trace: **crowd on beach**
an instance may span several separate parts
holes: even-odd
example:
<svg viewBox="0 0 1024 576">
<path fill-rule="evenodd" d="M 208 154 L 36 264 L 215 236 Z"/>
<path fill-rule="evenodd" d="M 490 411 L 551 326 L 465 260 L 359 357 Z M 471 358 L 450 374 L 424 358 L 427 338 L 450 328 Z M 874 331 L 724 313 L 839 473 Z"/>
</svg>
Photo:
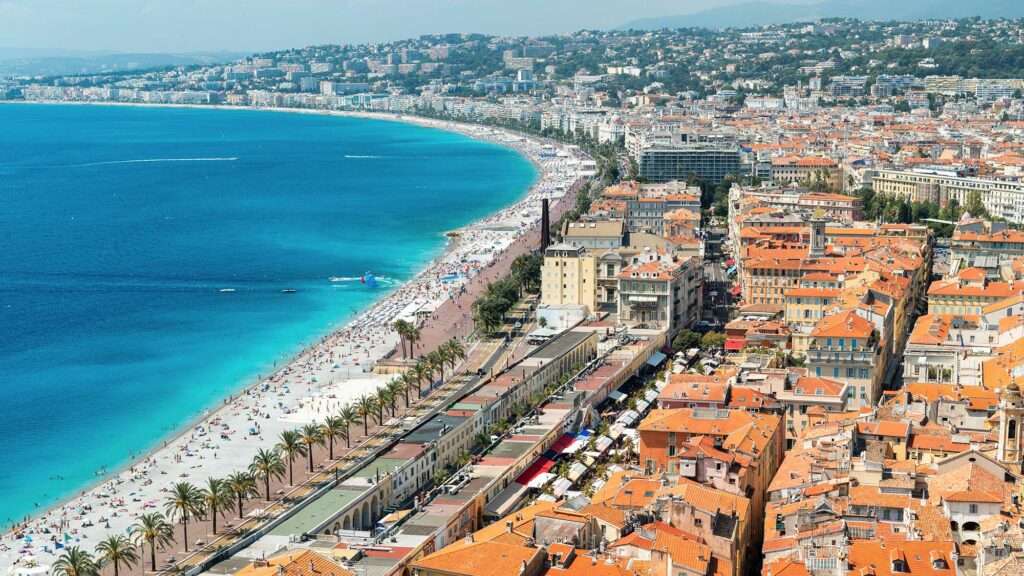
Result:
<svg viewBox="0 0 1024 576">
<path fill-rule="evenodd" d="M 445 254 L 408 282 L 337 331 L 309 345 L 290 362 L 236 396 L 226 399 L 222 408 L 199 415 L 198 423 L 148 456 L 132 455 L 132 465 L 76 497 L 35 517 L 12 522 L 0 541 L 0 564 L 1 568 L 30 564 L 51 564 L 66 546 L 80 546 L 91 551 L 100 540 L 112 533 L 126 533 L 142 513 L 163 510 L 166 494 L 173 483 L 185 480 L 199 483 L 246 468 L 257 450 L 272 445 L 280 433 L 301 424 L 319 421 L 386 382 L 387 378 L 371 374 L 372 365 L 395 348 L 399 338 L 391 327 L 397 318 L 427 319 L 447 301 L 457 298 L 469 280 L 486 268 L 540 219 L 541 199 L 561 197 L 578 178 L 578 162 L 543 142 L 497 130 L 422 119 L 402 118 L 406 121 L 446 129 L 514 148 L 537 165 L 541 175 L 526 197 L 509 207 L 450 234 L 450 245 Z"/>
</svg>

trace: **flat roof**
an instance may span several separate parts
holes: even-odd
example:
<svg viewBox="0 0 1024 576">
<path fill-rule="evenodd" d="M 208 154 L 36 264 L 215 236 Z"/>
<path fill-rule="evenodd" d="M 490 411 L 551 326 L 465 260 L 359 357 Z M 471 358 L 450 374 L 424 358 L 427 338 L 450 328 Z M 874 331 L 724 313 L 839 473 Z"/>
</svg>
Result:
<svg viewBox="0 0 1024 576">
<path fill-rule="evenodd" d="M 535 350 L 531 355 L 533 358 L 548 359 L 561 357 L 593 335 L 593 332 L 587 331 L 569 331 L 563 333 L 547 342 Z"/>
<path fill-rule="evenodd" d="M 447 414 L 438 414 L 429 421 L 411 431 L 402 438 L 402 442 L 422 443 L 432 441 L 441 437 L 441 430 L 446 426 L 452 428 L 460 424 L 466 420 L 466 416 L 454 416 Z"/>
<path fill-rule="evenodd" d="M 381 478 L 382 477 L 393 472 L 394 468 L 402 465 L 409 461 L 409 459 L 399 458 L 391 458 L 381 457 L 370 462 L 364 467 L 355 473 L 351 478 L 369 478 L 376 477 L 379 470 Z"/>
<path fill-rule="evenodd" d="M 311 502 L 287 520 L 269 532 L 270 535 L 285 536 L 304 533 L 326 520 L 362 495 L 365 491 L 349 489 L 338 487 Z"/>
</svg>

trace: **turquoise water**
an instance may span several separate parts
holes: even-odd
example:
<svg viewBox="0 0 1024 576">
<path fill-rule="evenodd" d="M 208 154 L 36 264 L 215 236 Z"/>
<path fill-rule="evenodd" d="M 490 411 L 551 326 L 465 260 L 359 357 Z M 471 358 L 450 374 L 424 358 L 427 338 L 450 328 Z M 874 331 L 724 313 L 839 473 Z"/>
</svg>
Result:
<svg viewBox="0 0 1024 576">
<path fill-rule="evenodd" d="M 309 342 L 386 294 L 388 283 L 375 291 L 356 282 L 330 282 L 329 277 L 357 277 L 369 271 L 401 283 L 444 249 L 443 233 L 503 207 L 521 195 L 537 175 L 531 164 L 510 150 L 445 132 L 383 121 L 267 112 L 79 106 L 0 105 L 0 379 L 0 434 L 6 458 L 0 470 L 0 520 L 18 518 L 93 483 L 101 466 L 112 470 L 128 461 L 130 451 L 144 451 Z"/>
</svg>

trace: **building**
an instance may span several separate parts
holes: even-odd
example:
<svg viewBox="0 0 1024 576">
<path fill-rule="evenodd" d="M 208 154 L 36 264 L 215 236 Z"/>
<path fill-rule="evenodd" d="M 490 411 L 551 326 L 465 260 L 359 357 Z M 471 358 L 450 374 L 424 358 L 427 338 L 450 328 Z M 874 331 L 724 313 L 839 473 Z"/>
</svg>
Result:
<svg viewBox="0 0 1024 576">
<path fill-rule="evenodd" d="M 697 322 L 701 313 L 703 285 L 703 270 L 699 262 L 693 258 L 683 259 L 674 253 L 646 247 L 629 262 L 617 276 L 617 295 L 619 321 L 627 325 L 667 330 L 670 335 Z"/>
<path fill-rule="evenodd" d="M 639 173 L 642 178 L 650 182 L 684 181 L 692 175 L 713 184 L 718 184 L 728 175 L 742 175 L 750 171 L 742 165 L 740 148 L 737 144 L 703 143 L 695 143 L 669 147 L 665 146 L 646 148 L 639 153 Z"/>
<path fill-rule="evenodd" d="M 545 305 L 572 305 L 585 306 L 589 312 L 597 311 L 597 281 L 596 258 L 588 253 L 586 248 L 564 243 L 559 243 L 548 247 L 545 251 L 541 274 L 541 302 Z"/>
</svg>

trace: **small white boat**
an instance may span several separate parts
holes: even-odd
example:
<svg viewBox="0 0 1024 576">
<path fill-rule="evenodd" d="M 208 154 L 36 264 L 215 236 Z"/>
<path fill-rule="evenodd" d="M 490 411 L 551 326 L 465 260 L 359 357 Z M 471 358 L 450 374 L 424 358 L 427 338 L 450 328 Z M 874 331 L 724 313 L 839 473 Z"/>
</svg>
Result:
<svg viewBox="0 0 1024 576">
<path fill-rule="evenodd" d="M 280 292 L 285 293 L 295 293 L 298 291 L 295 289 L 284 289 Z"/>
<path fill-rule="evenodd" d="M 236 290 L 232 288 L 222 288 L 224 289 L 220 289 L 219 292 L 224 293 L 226 293 L 235 292 Z"/>
</svg>

